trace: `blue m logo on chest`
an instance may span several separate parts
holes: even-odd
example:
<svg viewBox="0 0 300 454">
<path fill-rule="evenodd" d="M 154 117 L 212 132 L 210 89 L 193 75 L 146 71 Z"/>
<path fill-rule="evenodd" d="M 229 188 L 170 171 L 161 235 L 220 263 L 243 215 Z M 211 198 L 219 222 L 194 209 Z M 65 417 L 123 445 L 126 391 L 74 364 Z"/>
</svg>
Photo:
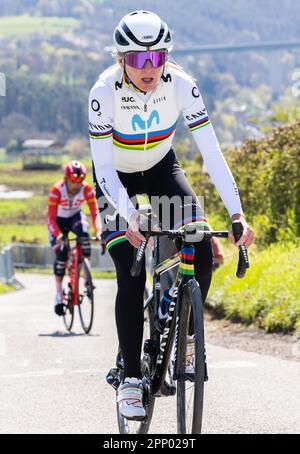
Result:
<svg viewBox="0 0 300 454">
<path fill-rule="evenodd" d="M 140 129 L 145 130 L 146 128 L 146 124 L 145 120 L 143 120 L 139 114 L 137 114 L 133 116 L 132 121 L 132 127 L 135 132 L 137 129 L 137 125 Z M 155 110 L 156 111 L 152 111 L 147 121 L 147 129 L 151 128 L 153 121 L 156 120 L 156 122 L 157 126 L 160 122 L 159 113 Z"/>
</svg>

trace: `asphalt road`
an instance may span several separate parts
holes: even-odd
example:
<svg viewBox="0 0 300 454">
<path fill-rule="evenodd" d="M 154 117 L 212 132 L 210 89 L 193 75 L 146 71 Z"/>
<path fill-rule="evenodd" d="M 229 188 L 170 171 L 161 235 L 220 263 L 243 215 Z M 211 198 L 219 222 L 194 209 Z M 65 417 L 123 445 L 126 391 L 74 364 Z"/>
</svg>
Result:
<svg viewBox="0 0 300 454">
<path fill-rule="evenodd" d="M 115 393 L 105 380 L 107 370 L 113 366 L 117 344 L 114 322 L 114 308 L 115 282 L 110 280 L 96 281 L 96 313 L 94 327 L 90 336 L 83 335 L 77 318 L 72 335 L 66 334 L 62 320 L 55 315 L 52 308 L 54 295 L 53 278 L 49 276 L 22 274 L 17 277 L 25 285 L 25 289 L 0 297 L 0 433 L 80 433 L 111 434 L 118 433 L 115 408 Z M 210 344 L 207 338 L 209 381 L 206 385 L 203 433 L 300 433 L 300 363 Z M 157 399 L 151 430 L 151 434 L 176 434 L 176 399 L 171 397 Z"/>
</svg>

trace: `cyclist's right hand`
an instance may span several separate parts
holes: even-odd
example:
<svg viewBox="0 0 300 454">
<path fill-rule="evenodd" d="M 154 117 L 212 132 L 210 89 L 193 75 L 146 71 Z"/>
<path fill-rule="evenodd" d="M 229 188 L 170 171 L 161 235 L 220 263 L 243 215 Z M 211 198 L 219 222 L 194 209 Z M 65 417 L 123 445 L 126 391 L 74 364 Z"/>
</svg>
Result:
<svg viewBox="0 0 300 454">
<path fill-rule="evenodd" d="M 137 248 L 140 246 L 142 241 L 145 241 L 145 238 L 140 231 L 140 226 L 144 223 L 148 222 L 148 218 L 145 216 L 141 214 L 136 211 L 136 212 L 132 213 L 129 220 L 129 226 L 127 231 L 126 236 L 131 245 Z"/>
</svg>

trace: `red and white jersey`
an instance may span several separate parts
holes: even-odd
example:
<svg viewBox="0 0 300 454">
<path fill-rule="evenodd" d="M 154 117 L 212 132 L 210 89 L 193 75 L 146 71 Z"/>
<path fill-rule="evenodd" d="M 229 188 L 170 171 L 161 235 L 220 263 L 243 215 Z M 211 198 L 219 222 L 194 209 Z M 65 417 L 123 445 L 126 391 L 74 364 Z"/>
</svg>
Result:
<svg viewBox="0 0 300 454">
<path fill-rule="evenodd" d="M 93 222 L 94 228 L 97 233 L 101 231 L 100 221 L 96 199 L 94 190 L 88 183 L 84 181 L 80 190 L 75 196 L 70 196 L 68 193 L 66 184 L 64 180 L 63 180 L 53 185 L 50 191 L 48 202 L 48 213 L 47 222 L 50 233 L 57 237 L 61 232 L 56 221 L 58 217 L 69 218 L 81 211 L 82 205 L 87 201 Z"/>
</svg>

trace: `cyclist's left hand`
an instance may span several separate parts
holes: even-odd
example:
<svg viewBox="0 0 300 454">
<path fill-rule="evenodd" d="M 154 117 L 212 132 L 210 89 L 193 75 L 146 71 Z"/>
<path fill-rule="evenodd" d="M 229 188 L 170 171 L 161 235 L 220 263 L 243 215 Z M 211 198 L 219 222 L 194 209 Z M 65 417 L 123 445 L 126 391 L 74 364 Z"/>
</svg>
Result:
<svg viewBox="0 0 300 454">
<path fill-rule="evenodd" d="M 237 220 L 241 222 L 243 226 L 243 233 L 239 241 L 235 243 L 234 235 L 233 237 L 232 227 L 230 227 L 229 236 L 230 241 L 231 241 L 238 247 L 243 244 L 247 248 L 251 245 L 255 238 L 255 234 L 253 229 L 249 226 L 245 219 L 243 215 L 236 214 L 232 216 L 231 220 L 233 221 Z"/>
</svg>

